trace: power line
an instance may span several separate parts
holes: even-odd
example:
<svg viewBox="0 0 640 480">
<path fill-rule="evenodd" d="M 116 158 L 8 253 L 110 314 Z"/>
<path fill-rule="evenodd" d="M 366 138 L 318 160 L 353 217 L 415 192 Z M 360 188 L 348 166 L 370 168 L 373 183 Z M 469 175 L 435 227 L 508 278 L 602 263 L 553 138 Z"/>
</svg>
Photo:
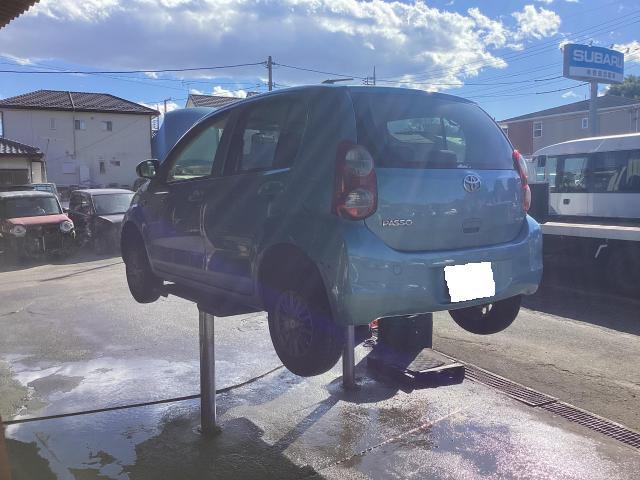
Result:
<svg viewBox="0 0 640 480">
<path fill-rule="evenodd" d="M 77 74 L 96 75 L 119 74 L 152 73 L 170 73 L 196 71 L 211 70 L 226 69 L 260 65 L 265 65 L 265 62 L 254 62 L 252 63 L 247 63 L 230 65 L 212 66 L 203 67 L 183 68 L 148 70 L 133 70 L 111 71 L 100 71 L 78 70 L 79 71 L 62 70 L 57 72 L 47 71 L 35 71 L 13 70 L 0 70 L 0 73 L 33 74 Z"/>
<path fill-rule="evenodd" d="M 367 77 L 362 76 L 358 76 L 349 74 L 341 73 L 330 72 L 301 67 L 289 65 L 273 62 L 273 65 L 275 65 L 287 68 L 302 71 L 304 71 L 326 75 L 344 77 L 351 77 L 359 80 L 363 80 Z"/>
</svg>

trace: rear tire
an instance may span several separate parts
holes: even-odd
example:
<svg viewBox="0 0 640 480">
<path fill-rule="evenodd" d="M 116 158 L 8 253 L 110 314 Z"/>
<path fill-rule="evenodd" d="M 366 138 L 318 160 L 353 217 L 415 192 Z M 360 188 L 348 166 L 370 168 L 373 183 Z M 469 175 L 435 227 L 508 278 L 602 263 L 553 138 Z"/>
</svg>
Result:
<svg viewBox="0 0 640 480">
<path fill-rule="evenodd" d="M 131 242 L 127 248 L 126 253 L 123 257 L 125 262 L 126 276 L 129 289 L 134 299 L 139 303 L 151 303 L 157 300 L 160 296 L 162 281 L 152 272 L 145 248 L 142 244 Z"/>
<path fill-rule="evenodd" d="M 344 332 L 335 324 L 323 284 L 318 277 L 313 275 L 302 278 L 290 276 L 278 285 L 269 285 L 270 301 L 267 297 L 268 322 L 270 334 L 276 353 L 287 369 L 297 375 L 304 377 L 318 375 L 329 371 L 337 362 L 341 355 L 344 343 Z"/>
<path fill-rule="evenodd" d="M 521 302 L 521 295 L 492 303 L 449 311 L 452 318 L 460 327 L 469 332 L 480 335 L 486 335 L 501 332 L 511 325 L 519 313 Z"/>
</svg>

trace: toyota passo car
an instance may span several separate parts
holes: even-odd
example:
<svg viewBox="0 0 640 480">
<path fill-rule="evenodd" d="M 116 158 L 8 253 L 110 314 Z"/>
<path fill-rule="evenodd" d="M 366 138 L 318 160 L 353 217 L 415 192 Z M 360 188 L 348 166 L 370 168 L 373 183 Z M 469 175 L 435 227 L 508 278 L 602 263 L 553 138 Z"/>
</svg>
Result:
<svg viewBox="0 0 640 480">
<path fill-rule="evenodd" d="M 315 86 L 291 89 L 253 97 L 204 117 L 179 140 L 162 164 L 152 159 L 138 164 L 138 175 L 152 179 L 138 191 L 124 220 L 121 242 L 130 292 L 138 302 L 154 302 L 163 292 L 163 282 L 172 282 L 191 291 L 195 298 L 220 298 L 268 312 L 270 333 L 276 352 L 290 370 L 300 375 L 315 375 L 331 369 L 341 355 L 344 325 L 363 325 L 383 317 L 395 317 L 399 323 L 409 314 L 448 310 L 455 321 L 466 330 L 480 334 L 499 332 L 511 324 L 519 312 L 521 295 L 535 293 L 542 274 L 542 238 L 538 224 L 526 214 L 531 200 L 524 162 L 494 121 L 474 103 L 453 96 L 412 90 L 369 87 Z"/>
</svg>

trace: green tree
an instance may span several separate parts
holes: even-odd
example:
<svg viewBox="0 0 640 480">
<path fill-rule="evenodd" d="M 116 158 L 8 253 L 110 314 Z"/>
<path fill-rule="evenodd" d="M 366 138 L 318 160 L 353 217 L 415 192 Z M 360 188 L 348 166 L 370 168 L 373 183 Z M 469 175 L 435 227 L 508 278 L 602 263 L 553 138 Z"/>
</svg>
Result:
<svg viewBox="0 0 640 480">
<path fill-rule="evenodd" d="M 627 75 L 622 84 L 617 84 L 611 85 L 607 92 L 608 94 L 615 95 L 636 99 L 640 99 L 640 77 L 633 75 Z"/>
</svg>

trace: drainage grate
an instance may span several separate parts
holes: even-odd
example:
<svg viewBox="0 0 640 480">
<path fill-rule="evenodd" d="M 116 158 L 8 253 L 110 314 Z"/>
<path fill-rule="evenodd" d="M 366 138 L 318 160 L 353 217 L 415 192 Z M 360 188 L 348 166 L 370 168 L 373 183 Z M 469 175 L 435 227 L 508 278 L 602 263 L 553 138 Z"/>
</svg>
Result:
<svg viewBox="0 0 640 480">
<path fill-rule="evenodd" d="M 533 407 L 537 407 L 552 403 L 557 401 L 557 399 L 519 384 L 510 380 L 469 364 L 465 364 L 465 374 L 466 378 L 493 388 L 502 392 L 519 401 Z"/>
<path fill-rule="evenodd" d="M 562 402 L 556 402 L 550 404 L 542 405 L 541 408 L 568 420 L 599 432 L 632 447 L 640 449 L 640 433 L 629 429 L 623 426 Z"/>
</svg>

